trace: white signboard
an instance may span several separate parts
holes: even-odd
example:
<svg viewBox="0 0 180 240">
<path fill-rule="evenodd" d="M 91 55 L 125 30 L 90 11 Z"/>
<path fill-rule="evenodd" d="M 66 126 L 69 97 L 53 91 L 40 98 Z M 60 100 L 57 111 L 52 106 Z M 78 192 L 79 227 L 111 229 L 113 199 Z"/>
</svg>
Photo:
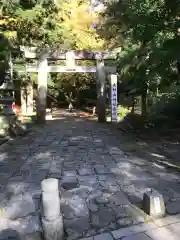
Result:
<svg viewBox="0 0 180 240">
<path fill-rule="evenodd" d="M 37 47 L 30 47 L 20 46 L 20 50 L 23 51 L 24 51 L 26 59 L 27 58 L 36 58 L 37 54 Z"/>
<path fill-rule="evenodd" d="M 113 122 L 117 122 L 117 115 L 118 117 L 117 110 L 117 76 L 116 74 L 112 74 L 111 77 L 110 82 L 111 80 L 111 121 Z"/>
<path fill-rule="evenodd" d="M 74 52 L 72 51 L 70 51 L 66 53 L 66 66 L 67 70 L 68 70 L 76 72 L 75 67 L 76 69 L 75 63 L 75 59 Z"/>
</svg>

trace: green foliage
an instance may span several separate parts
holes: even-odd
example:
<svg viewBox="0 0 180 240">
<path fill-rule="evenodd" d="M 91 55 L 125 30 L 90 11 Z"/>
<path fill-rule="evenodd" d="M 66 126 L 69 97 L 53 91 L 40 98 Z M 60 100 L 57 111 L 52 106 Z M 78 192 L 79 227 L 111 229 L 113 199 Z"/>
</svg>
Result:
<svg viewBox="0 0 180 240">
<path fill-rule="evenodd" d="M 180 120 L 180 107 L 179 109 L 180 101 L 180 95 L 179 88 L 177 91 L 169 93 L 165 93 L 157 97 L 156 98 L 156 104 L 153 105 L 151 109 L 150 107 L 150 115 L 156 115 L 156 114 L 172 117 Z"/>
<path fill-rule="evenodd" d="M 56 22 L 57 13 L 57 9 L 52 0 L 41 0 L 37 1 L 31 0 L 26 1 L 16 0 L 13 1 L 9 0 L 5 1 L 1 0 L 0 7 L 1 5 L 0 20 L 0 27 L 1 31 L 10 33 L 14 32 L 15 36 L 12 43 L 16 49 L 20 45 L 26 45 L 42 47 L 46 46 L 50 46 L 54 45 L 55 47 L 62 42 L 62 31 L 60 25 Z"/>
<path fill-rule="evenodd" d="M 2 34 L 0 34 L 0 62 L 2 61 L 6 61 L 7 59 L 7 53 L 10 49 L 10 45 L 8 39 Z"/>
<path fill-rule="evenodd" d="M 118 118 L 119 120 L 123 120 L 131 111 L 131 108 L 126 107 L 121 105 L 118 105 L 118 111 L 117 109 L 118 113 Z M 107 116 L 110 117 L 111 115 L 111 109 L 109 109 L 111 108 L 107 109 Z"/>
<path fill-rule="evenodd" d="M 86 90 L 90 91 L 90 90 L 94 85 L 95 83 L 94 76 L 90 74 L 86 74 L 68 73 L 62 73 L 58 74 L 51 74 L 51 79 L 54 84 L 54 85 L 58 91 L 58 92 L 62 91 L 67 103 L 72 102 L 73 102 L 78 105 L 81 104 L 82 104 L 82 100 L 83 92 L 87 91 Z M 86 98 L 88 98 L 87 93 L 85 97 Z M 94 97 L 92 96 L 91 96 L 92 98 Z"/>
<path fill-rule="evenodd" d="M 29 0 L 25 1 L 21 0 L 0 0 L 1 11 L 0 14 L 0 26 L 4 36 L 6 34 L 11 37 L 9 41 L 13 47 L 17 48 L 21 45 L 30 46 L 35 46 L 39 48 L 51 48 L 51 50 L 64 49 L 62 50 L 73 49 L 102 49 L 104 42 L 97 33 L 95 28 L 93 28 L 93 23 L 98 24 L 98 14 L 93 12 L 89 12 L 89 1 L 73 0 L 68 1 L 38 0 Z M 53 85 L 50 90 L 51 94 L 57 97 L 59 93 L 63 91 L 66 98 L 70 98 L 77 99 L 77 96 L 90 87 L 95 78 L 88 74 L 76 75 L 66 74 L 52 75 L 52 81 L 48 81 L 50 86 L 53 81 Z M 36 76 L 35 78 L 31 76 L 35 83 L 36 81 Z M 6 49 L 3 46 L 3 51 L 5 50 L 5 54 L 7 53 Z M 87 63 L 91 65 L 93 63 Z"/>
<path fill-rule="evenodd" d="M 150 0 L 146 1 L 142 0 L 135 0 L 137 1 L 132 1 L 126 6 L 124 15 L 126 18 L 126 40 L 124 44 L 124 51 L 121 54 L 122 60 L 126 60 L 129 56 L 131 59 L 131 61 L 127 61 L 131 64 L 130 71 L 139 81 L 143 78 L 147 82 L 148 81 L 152 82 L 158 78 L 158 75 L 162 79 L 166 78 L 167 74 L 170 75 L 174 72 L 174 67 L 173 63 L 178 59 L 179 41 L 179 36 L 175 33 L 177 33 L 177 25 L 179 24 L 179 20 L 168 15 L 168 10 L 165 1 L 156 1 Z M 126 55 L 122 56 L 124 53 L 125 50 Z M 127 48 L 129 52 L 127 55 Z"/>
<path fill-rule="evenodd" d="M 131 108 L 129 108 L 119 105 L 118 108 L 118 117 L 121 119 L 123 119 L 127 114 L 131 112 Z"/>
<path fill-rule="evenodd" d="M 177 0 L 162 0 L 158 1 L 150 0 L 136 0 L 122 1 L 118 0 L 116 1 L 111 1 L 107 3 L 106 20 L 104 24 L 104 28 L 110 25 L 113 25 L 113 33 L 117 32 L 117 37 L 121 37 L 122 50 L 118 56 L 119 67 L 118 70 L 121 82 L 120 89 L 123 87 L 124 91 L 129 94 L 142 95 L 144 103 L 145 105 L 146 101 L 147 93 L 156 94 L 157 88 L 161 92 L 164 88 L 174 84 L 178 84 L 179 80 L 177 68 L 177 61 L 179 60 L 180 44 L 180 36 L 179 32 L 180 26 L 180 20 L 179 16 L 180 2 Z M 110 27 L 108 31 L 111 31 Z"/>
<path fill-rule="evenodd" d="M 62 43 L 62 34 L 60 26 L 57 24 L 55 16 L 56 10 L 55 6 L 51 5 L 44 7 L 40 4 L 36 4 L 32 9 L 26 9 L 28 10 L 21 9 L 23 8 L 19 9 L 18 10 L 17 14 L 19 19 L 19 23 L 17 27 L 18 36 L 17 39 L 18 44 L 24 45 L 37 46 L 39 47 L 50 46 L 54 45 L 54 47 L 61 43 Z M 22 33 L 21 29 L 25 29 Z"/>
</svg>

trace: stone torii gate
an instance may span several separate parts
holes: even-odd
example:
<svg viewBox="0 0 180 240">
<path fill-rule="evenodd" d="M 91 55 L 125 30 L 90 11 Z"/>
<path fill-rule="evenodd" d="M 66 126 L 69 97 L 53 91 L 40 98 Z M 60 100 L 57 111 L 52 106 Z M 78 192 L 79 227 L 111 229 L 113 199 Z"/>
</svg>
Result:
<svg viewBox="0 0 180 240">
<path fill-rule="evenodd" d="M 53 72 L 66 72 L 93 73 L 93 72 L 97 74 L 97 102 L 98 122 L 106 122 L 106 74 L 116 74 L 116 66 L 105 67 L 104 60 L 116 60 L 116 53 L 112 52 L 110 53 L 106 51 L 99 52 L 99 51 L 90 52 L 84 51 L 68 51 L 63 53 L 60 51 L 51 52 L 47 50 L 42 50 L 38 52 L 38 49 L 34 47 L 21 47 L 21 50 L 24 51 L 25 57 L 27 59 L 37 59 L 38 61 L 37 66 L 30 66 L 26 65 L 26 72 L 38 72 L 38 79 L 37 114 L 37 119 L 39 123 L 45 123 L 46 109 L 47 85 L 48 73 Z M 75 61 L 78 60 L 95 60 L 96 65 L 92 67 L 82 66 L 76 66 Z M 66 66 L 54 65 L 48 65 L 48 60 L 54 60 L 52 61 L 61 60 L 66 60 Z"/>
</svg>

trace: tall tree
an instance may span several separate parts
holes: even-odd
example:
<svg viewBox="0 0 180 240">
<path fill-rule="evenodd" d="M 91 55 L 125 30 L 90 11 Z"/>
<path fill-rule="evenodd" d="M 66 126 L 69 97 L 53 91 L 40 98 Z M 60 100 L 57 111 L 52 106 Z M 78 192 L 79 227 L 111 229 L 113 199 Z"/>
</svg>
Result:
<svg viewBox="0 0 180 240">
<path fill-rule="evenodd" d="M 98 14 L 94 12 L 89 3 L 89 1 L 73 0 L 69 1 L 57 2 L 58 12 L 58 18 L 59 24 L 63 29 L 65 34 L 71 48 L 80 49 L 103 49 L 104 45 L 104 42 L 102 38 L 97 34 L 96 30 L 96 26 L 99 22 L 99 18 Z"/>
<path fill-rule="evenodd" d="M 159 1 L 149 0 L 133 0 L 125 1 L 120 0 L 116 1 L 110 1 L 107 5 L 105 28 L 111 23 L 114 27 L 113 38 L 116 34 L 116 32 L 122 36 L 123 51 L 119 55 L 119 66 L 120 64 L 119 72 L 121 76 L 121 80 L 125 80 L 132 83 L 130 84 L 142 95 L 142 114 L 146 116 L 146 97 L 148 89 L 152 91 L 159 85 L 166 85 L 173 81 L 178 81 L 176 64 L 179 57 L 179 53 L 180 47 L 179 42 L 180 38 L 178 31 L 180 21 L 178 16 L 179 12 L 180 2 L 177 0 L 163 0 Z"/>
</svg>

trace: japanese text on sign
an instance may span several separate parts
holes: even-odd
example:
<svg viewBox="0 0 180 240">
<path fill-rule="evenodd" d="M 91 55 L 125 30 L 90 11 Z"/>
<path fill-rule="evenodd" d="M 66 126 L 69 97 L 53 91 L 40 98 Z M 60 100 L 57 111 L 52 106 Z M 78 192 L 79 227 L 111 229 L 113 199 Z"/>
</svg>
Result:
<svg viewBox="0 0 180 240">
<path fill-rule="evenodd" d="M 117 122 L 117 75 L 113 74 L 112 76 L 111 74 L 111 121 L 113 122 Z"/>
</svg>

